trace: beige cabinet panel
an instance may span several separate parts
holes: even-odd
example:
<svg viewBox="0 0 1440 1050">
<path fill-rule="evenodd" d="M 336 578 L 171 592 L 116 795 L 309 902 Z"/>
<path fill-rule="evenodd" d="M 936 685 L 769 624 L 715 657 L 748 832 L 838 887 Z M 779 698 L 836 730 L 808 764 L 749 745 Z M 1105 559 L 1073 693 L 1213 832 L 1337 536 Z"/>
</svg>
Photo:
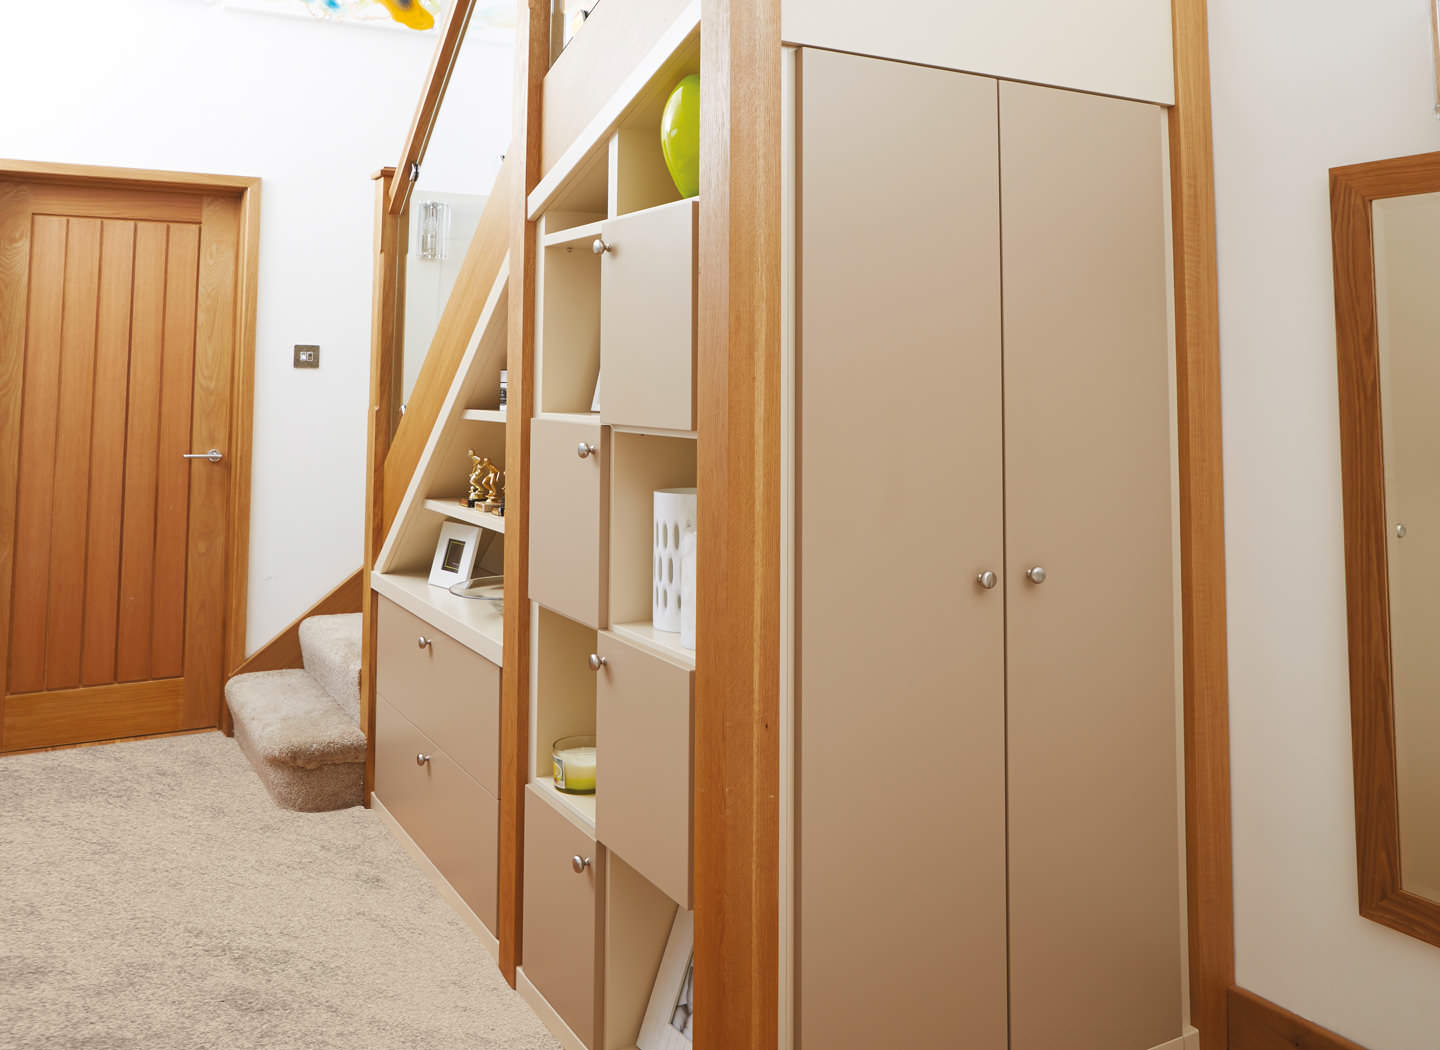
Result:
<svg viewBox="0 0 1440 1050">
<path fill-rule="evenodd" d="M 1000 87 L 1004 316 L 1011 1001 L 1013 1050 L 1147 1050 L 1181 1035 L 1179 874 L 1169 386 L 1162 110 L 1154 106 L 1005 82 Z M 1038 565 L 1047 575 L 1038 585 L 1024 574 Z"/>
<path fill-rule="evenodd" d="M 601 973 L 597 963 L 603 948 L 600 902 L 604 900 L 604 865 L 595 842 L 554 809 L 532 786 L 526 790 L 524 861 L 523 964 L 527 977 L 587 1047 L 595 1048 L 600 1031 Z M 583 871 L 575 872 L 575 858 L 590 859 Z"/>
<path fill-rule="evenodd" d="M 493 795 L 499 797 L 499 751 L 500 669 L 442 632 L 387 599 L 379 599 L 378 610 L 377 690 L 401 713 L 432 739 L 443 741 L 448 754 Z"/>
<path fill-rule="evenodd" d="M 981 588 L 977 573 L 1003 574 L 1003 526 L 997 100 L 994 80 L 808 49 L 799 64 L 798 617 L 797 628 L 798 1046 L 804 1049 L 943 1046 L 1006 1049 L 1004 587 Z"/>
<path fill-rule="evenodd" d="M 606 631 L 599 636 L 598 654 L 606 661 L 598 673 L 596 717 L 597 750 L 604 764 L 597 777 L 596 834 L 605 845 L 678 904 L 691 907 L 691 824 L 693 671 L 627 643 Z"/>
<path fill-rule="evenodd" d="M 591 628 L 601 627 L 605 598 L 605 552 L 608 547 L 609 456 L 607 431 L 598 425 L 537 418 L 531 422 L 530 599 Z M 580 446 L 595 449 L 581 456 Z"/>
<path fill-rule="evenodd" d="M 486 926 L 496 932 L 498 877 L 498 801 L 436 744 L 382 697 L 377 700 L 375 794 Z M 427 762 L 417 762 L 420 755 L 429 756 Z"/>
<path fill-rule="evenodd" d="M 696 318 L 696 251 L 699 204 L 691 198 L 604 222 L 602 236 L 608 248 L 602 256 L 600 410 L 603 423 L 687 431 L 694 429 Z"/>
</svg>

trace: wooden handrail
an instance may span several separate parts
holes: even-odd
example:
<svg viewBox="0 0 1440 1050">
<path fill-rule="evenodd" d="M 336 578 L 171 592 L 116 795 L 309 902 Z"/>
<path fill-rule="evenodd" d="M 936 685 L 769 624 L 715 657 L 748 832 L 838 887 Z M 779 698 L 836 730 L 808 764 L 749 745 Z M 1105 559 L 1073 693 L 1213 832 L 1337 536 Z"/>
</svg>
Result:
<svg viewBox="0 0 1440 1050">
<path fill-rule="evenodd" d="M 384 466 L 381 536 L 388 533 L 439 414 L 489 294 L 509 249 L 510 224 L 514 209 L 515 151 L 512 147 L 500 169 L 425 358 L 404 413 L 390 443 Z"/>
<path fill-rule="evenodd" d="M 420 163 L 426 150 L 475 5 L 473 0 L 455 0 L 448 13 L 427 74 L 424 87 L 390 188 L 387 208 L 389 215 L 400 215 L 407 204 L 413 183 L 411 176 L 413 165 Z"/>
</svg>

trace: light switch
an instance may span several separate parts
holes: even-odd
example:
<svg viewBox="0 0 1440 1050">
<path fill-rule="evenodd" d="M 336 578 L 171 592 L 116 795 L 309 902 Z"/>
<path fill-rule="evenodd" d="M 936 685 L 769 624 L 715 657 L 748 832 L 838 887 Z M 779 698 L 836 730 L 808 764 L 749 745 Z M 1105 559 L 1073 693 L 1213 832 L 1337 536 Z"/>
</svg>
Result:
<svg viewBox="0 0 1440 1050">
<path fill-rule="evenodd" d="M 294 350 L 293 367 L 299 369 L 303 368 L 314 369 L 319 368 L 319 355 L 320 349 L 318 345 L 296 344 Z"/>
</svg>

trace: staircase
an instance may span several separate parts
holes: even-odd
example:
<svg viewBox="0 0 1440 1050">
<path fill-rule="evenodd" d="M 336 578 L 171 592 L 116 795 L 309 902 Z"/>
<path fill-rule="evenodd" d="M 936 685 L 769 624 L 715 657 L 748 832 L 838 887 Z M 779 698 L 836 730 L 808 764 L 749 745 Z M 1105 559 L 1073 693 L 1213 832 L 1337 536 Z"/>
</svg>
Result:
<svg viewBox="0 0 1440 1050">
<path fill-rule="evenodd" d="M 270 670 L 237 675 L 226 684 L 225 697 L 233 718 L 235 738 L 278 806 L 312 813 L 362 804 L 366 741 L 360 727 L 361 614 L 309 616 L 298 627 L 303 669 Z"/>
</svg>

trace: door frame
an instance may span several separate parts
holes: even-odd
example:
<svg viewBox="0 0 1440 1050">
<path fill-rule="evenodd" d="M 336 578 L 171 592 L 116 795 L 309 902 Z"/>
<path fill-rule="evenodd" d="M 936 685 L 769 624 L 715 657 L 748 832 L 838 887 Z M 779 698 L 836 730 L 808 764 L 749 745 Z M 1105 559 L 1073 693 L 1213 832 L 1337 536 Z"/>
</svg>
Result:
<svg viewBox="0 0 1440 1050">
<path fill-rule="evenodd" d="M 251 473 L 261 178 L 255 177 L 0 159 L 0 195 L 8 183 L 42 183 L 154 191 L 174 190 L 235 198 L 240 206 L 235 308 L 231 323 L 233 350 L 230 396 L 231 429 L 228 453 L 231 467 L 226 536 L 226 592 L 222 678 L 228 679 L 245 659 L 248 580 Z M 23 386 L 24 310 L 15 324 L 0 313 L 0 430 L 18 426 L 19 406 Z M 18 441 L 11 440 L 0 453 L 0 600 L 10 601 L 11 556 L 5 553 L 13 550 L 19 455 Z M 0 274 L 14 263 L 8 256 L 15 243 L 15 232 L 0 227 Z M 9 634 L 0 631 L 0 674 L 8 665 Z M 218 727 L 229 732 L 229 712 L 222 702 L 218 712 Z M 28 300 L 28 279 L 18 294 Z"/>
</svg>

